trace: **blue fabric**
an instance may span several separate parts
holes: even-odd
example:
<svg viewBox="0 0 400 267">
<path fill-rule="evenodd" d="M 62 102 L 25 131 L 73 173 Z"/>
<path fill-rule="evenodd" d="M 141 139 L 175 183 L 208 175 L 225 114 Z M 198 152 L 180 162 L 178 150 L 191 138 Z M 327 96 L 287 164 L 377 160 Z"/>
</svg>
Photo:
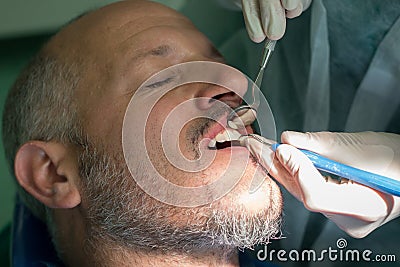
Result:
<svg viewBox="0 0 400 267">
<path fill-rule="evenodd" d="M 242 252 L 240 250 L 239 253 L 239 262 L 241 267 L 278 267 L 280 266 L 270 262 L 260 261 L 258 260 L 255 255 L 251 255 L 253 254 L 246 250 Z"/>
<path fill-rule="evenodd" d="M 11 260 L 11 265 L 15 267 L 38 266 L 59 267 L 64 266 L 58 258 L 45 224 L 34 216 L 27 207 L 17 200 L 14 213 L 12 229 Z"/>
</svg>

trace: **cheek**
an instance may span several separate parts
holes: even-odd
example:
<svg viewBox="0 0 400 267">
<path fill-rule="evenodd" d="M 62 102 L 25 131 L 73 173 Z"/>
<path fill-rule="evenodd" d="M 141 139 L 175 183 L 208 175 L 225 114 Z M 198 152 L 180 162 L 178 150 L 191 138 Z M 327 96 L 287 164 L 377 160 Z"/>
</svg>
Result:
<svg viewBox="0 0 400 267">
<path fill-rule="evenodd" d="M 146 144 L 152 147 L 156 146 L 171 150 L 175 153 L 181 153 L 186 159 L 194 160 L 196 155 L 195 155 L 193 146 L 194 140 L 191 140 L 191 131 L 195 115 L 196 117 L 195 110 L 191 102 L 189 105 L 181 105 L 183 97 L 177 94 L 177 92 L 170 92 L 158 101 L 151 111 L 146 122 Z"/>
<path fill-rule="evenodd" d="M 162 99 L 156 104 L 152 110 L 147 118 L 143 117 L 143 119 L 146 119 L 146 126 L 145 131 L 146 143 L 153 142 L 159 144 L 161 143 L 161 133 L 166 126 L 165 123 L 169 113 L 170 113 L 174 106 Z"/>
<path fill-rule="evenodd" d="M 196 159 L 196 153 L 195 148 L 187 134 L 188 129 L 190 129 L 190 124 L 183 125 L 179 125 L 176 120 L 170 119 L 166 120 L 169 111 L 171 110 L 169 106 L 158 105 L 151 113 L 147 121 L 145 131 L 145 139 L 146 149 L 150 159 L 157 168 L 159 172 L 166 172 L 166 167 L 167 165 L 169 170 L 174 169 L 172 163 L 177 162 L 188 161 Z"/>
<path fill-rule="evenodd" d="M 145 134 L 145 139 L 146 149 L 150 159 L 157 168 L 159 172 L 163 172 L 163 168 L 167 166 L 169 161 L 165 155 L 165 151 L 168 150 L 167 152 L 171 153 L 171 149 L 176 155 L 175 147 L 177 147 L 179 135 L 171 132 L 174 129 L 179 126 L 174 125 L 176 120 L 168 119 L 169 115 L 175 106 L 172 102 L 167 99 L 161 99 L 154 107 L 150 113 L 146 121 Z M 181 145 L 179 143 L 179 148 Z"/>
<path fill-rule="evenodd" d="M 113 102 L 116 104 L 108 105 L 114 107 L 114 108 L 108 107 L 95 109 L 90 111 L 91 113 L 88 119 L 83 119 L 84 123 L 83 125 L 84 131 L 91 139 L 103 145 L 106 151 L 111 151 L 120 153 L 122 150 L 122 142 L 123 120 L 124 119 L 126 103 L 119 103 Z M 115 108 L 116 107 L 122 107 L 120 108 Z"/>
<path fill-rule="evenodd" d="M 150 113 L 147 119 L 146 124 L 146 131 L 148 126 L 152 127 L 152 129 L 158 129 L 158 132 L 161 132 L 162 128 L 168 126 L 163 124 L 165 124 L 168 117 L 171 116 L 172 112 L 175 107 L 179 105 L 178 101 L 175 100 L 173 96 L 169 96 L 168 94 L 162 98 L 155 104 Z M 174 122 L 175 121 L 170 119 L 169 118 L 168 123 Z"/>
</svg>

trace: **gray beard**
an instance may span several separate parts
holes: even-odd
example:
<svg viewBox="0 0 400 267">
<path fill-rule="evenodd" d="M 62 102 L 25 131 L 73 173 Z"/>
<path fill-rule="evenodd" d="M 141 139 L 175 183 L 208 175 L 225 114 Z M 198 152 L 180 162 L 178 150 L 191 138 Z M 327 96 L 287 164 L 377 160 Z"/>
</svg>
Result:
<svg viewBox="0 0 400 267">
<path fill-rule="evenodd" d="M 130 174 L 121 156 L 114 156 L 95 149 L 94 145 L 86 144 L 79 161 L 83 190 L 82 202 L 87 208 L 87 219 L 88 223 L 87 232 L 88 239 L 87 244 L 91 250 L 105 244 L 109 247 L 112 243 L 117 247 L 132 250 L 150 251 L 154 249 L 161 253 L 201 253 L 201 251 L 220 249 L 224 251 L 231 251 L 237 249 L 253 248 L 256 244 L 268 244 L 270 239 L 279 238 L 280 234 L 281 219 L 273 208 L 264 210 L 258 214 L 248 215 L 246 211 L 240 212 L 240 207 L 234 207 L 229 211 L 213 209 L 212 205 L 193 208 L 174 207 L 160 202 L 152 198 L 139 188 Z M 280 203 L 272 203 L 271 207 L 280 207 Z M 143 169 L 140 173 L 145 173 Z"/>
</svg>

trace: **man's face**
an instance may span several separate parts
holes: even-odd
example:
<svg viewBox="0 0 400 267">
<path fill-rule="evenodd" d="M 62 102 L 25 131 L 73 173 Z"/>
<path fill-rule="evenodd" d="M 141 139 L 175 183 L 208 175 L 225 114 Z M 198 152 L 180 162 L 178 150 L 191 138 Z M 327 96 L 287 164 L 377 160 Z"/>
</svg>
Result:
<svg viewBox="0 0 400 267">
<path fill-rule="evenodd" d="M 205 141 L 224 130 L 228 110 L 215 104 L 214 99 L 234 108 L 241 104 L 240 96 L 225 88 L 204 83 L 197 83 L 180 86 L 168 92 L 157 102 L 146 120 L 145 138 L 146 149 L 155 169 L 166 179 L 181 186 L 191 187 L 209 184 L 219 179 L 227 169 L 233 154 L 238 163 L 231 164 L 231 171 L 243 174 L 237 186 L 225 196 L 205 206 L 193 208 L 174 207 L 160 202 L 143 193 L 137 186 L 125 163 L 122 150 L 122 135 L 123 121 L 129 101 L 141 84 L 152 75 L 168 67 L 181 63 L 193 61 L 205 61 L 222 62 L 223 60 L 206 37 L 202 34 L 183 16 L 157 4 L 140 1 L 115 4 L 90 14 L 63 31 L 76 45 L 64 53 L 72 54 L 82 61 L 87 71 L 76 94 L 81 120 L 85 122 L 83 126 L 100 158 L 88 154 L 83 156 L 82 164 L 97 165 L 96 178 L 86 184 L 81 204 L 89 210 L 89 216 L 97 219 L 91 224 L 102 224 L 98 220 L 109 221 L 114 215 L 115 220 L 108 234 L 129 244 L 128 229 L 142 227 L 140 235 L 155 239 L 146 245 L 160 244 L 167 234 L 174 238 L 174 232 L 180 232 L 178 239 L 188 242 L 201 239 L 214 238 L 223 245 L 251 246 L 253 242 L 265 241 L 273 221 L 277 221 L 281 211 L 281 196 L 277 186 L 250 157 L 249 153 L 244 147 L 228 148 L 216 151 L 204 149 Z M 206 169 L 196 172 L 188 172 L 173 166 L 163 152 L 162 129 L 169 114 L 179 105 L 189 100 L 203 97 L 208 101 L 194 101 L 185 108 L 189 111 L 214 114 L 217 121 L 204 118 L 194 118 L 183 125 L 176 124 L 180 131 L 175 139 L 183 156 L 189 160 L 198 160 L 200 151 L 215 155 L 214 159 Z M 254 176 L 266 177 L 265 181 L 256 193 L 250 194 L 248 188 Z M 148 170 L 137 160 L 137 168 L 131 170 L 134 176 L 149 175 Z M 65 46 L 62 38 L 54 38 L 54 47 Z M 239 229 L 241 237 L 222 241 Z M 244 235 L 253 235 L 252 241 L 237 241 Z M 133 116 L 143 116 L 138 106 Z M 160 86 L 154 85 L 149 90 L 160 90 Z M 243 169 L 238 162 L 248 162 Z M 155 237 L 157 231 L 165 236 Z M 254 231 L 261 236 L 254 239 Z M 129 148 L 135 155 L 135 146 Z M 116 224 L 122 229 L 119 235 Z M 165 232 L 166 228 L 172 229 L 170 233 Z M 143 104 L 148 99 L 143 95 Z M 138 154 L 138 159 L 147 155 Z M 103 210 L 112 210 L 107 215 Z M 188 238 L 183 239 L 185 231 Z M 102 166 L 100 162 L 108 161 Z M 252 131 L 249 127 L 244 131 Z"/>
</svg>

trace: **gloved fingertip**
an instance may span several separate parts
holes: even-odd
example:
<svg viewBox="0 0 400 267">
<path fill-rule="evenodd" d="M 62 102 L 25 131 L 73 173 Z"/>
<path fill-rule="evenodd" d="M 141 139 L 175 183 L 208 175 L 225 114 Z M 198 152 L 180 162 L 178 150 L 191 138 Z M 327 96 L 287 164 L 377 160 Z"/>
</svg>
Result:
<svg viewBox="0 0 400 267">
<path fill-rule="evenodd" d="M 249 136 L 243 135 L 241 137 L 240 136 L 238 140 L 240 145 L 241 146 L 246 147 L 248 146 L 248 142 Z"/>
<path fill-rule="evenodd" d="M 272 40 L 276 40 L 276 41 L 282 38 L 284 33 L 280 33 L 282 34 L 267 34 L 268 39 Z"/>
<path fill-rule="evenodd" d="M 349 235 L 354 238 L 360 239 L 365 237 L 371 233 L 372 231 L 376 229 L 375 227 L 366 229 L 348 229 L 344 227 L 339 227 L 343 230 Z"/>
<path fill-rule="evenodd" d="M 254 13 L 254 11 L 244 12 L 244 17 L 245 21 L 246 29 L 251 40 L 258 43 L 265 39 L 266 36 L 265 36 L 258 13 Z"/>
<path fill-rule="evenodd" d="M 303 6 L 301 5 L 298 6 L 298 7 L 292 10 L 287 10 L 286 15 L 287 18 L 294 18 L 300 16 L 303 10 Z"/>
<path fill-rule="evenodd" d="M 259 43 L 263 41 L 266 37 L 266 36 L 262 30 L 261 25 L 256 24 L 256 26 L 253 22 L 247 21 L 246 22 L 246 28 L 249 38 L 254 42 Z"/>
<path fill-rule="evenodd" d="M 251 40 L 256 43 L 261 43 L 264 39 L 265 41 L 266 36 L 265 35 L 261 36 L 253 36 L 249 35 Z"/>
<path fill-rule="evenodd" d="M 236 130 L 239 129 L 239 128 L 234 121 L 228 121 L 228 126 L 231 128 Z"/>
<path fill-rule="evenodd" d="M 283 0 L 281 1 L 282 5 L 285 9 L 290 11 L 298 7 L 299 3 L 298 1 L 288 0 Z"/>
<path fill-rule="evenodd" d="M 228 126 L 233 129 L 239 129 L 244 128 L 249 125 L 250 125 L 256 120 L 257 116 L 257 112 L 253 109 L 248 109 L 246 110 L 242 110 L 237 113 L 237 117 L 235 117 L 231 120 L 228 121 Z"/>
<path fill-rule="evenodd" d="M 282 15 L 282 18 L 271 18 L 271 19 L 265 31 L 266 36 L 271 40 L 278 40 L 282 38 L 285 32 L 286 26 L 286 22 L 285 17 L 286 16 Z"/>
<path fill-rule="evenodd" d="M 303 140 L 308 137 L 307 136 L 307 135 L 303 133 L 294 131 L 284 131 L 281 135 L 281 139 L 282 143 L 287 143 L 291 144 L 299 140 Z"/>
<path fill-rule="evenodd" d="M 292 156 L 290 149 L 288 149 L 288 145 L 287 145 L 281 144 L 276 151 L 276 154 L 279 160 L 282 164 L 286 166 L 289 162 Z"/>
</svg>

